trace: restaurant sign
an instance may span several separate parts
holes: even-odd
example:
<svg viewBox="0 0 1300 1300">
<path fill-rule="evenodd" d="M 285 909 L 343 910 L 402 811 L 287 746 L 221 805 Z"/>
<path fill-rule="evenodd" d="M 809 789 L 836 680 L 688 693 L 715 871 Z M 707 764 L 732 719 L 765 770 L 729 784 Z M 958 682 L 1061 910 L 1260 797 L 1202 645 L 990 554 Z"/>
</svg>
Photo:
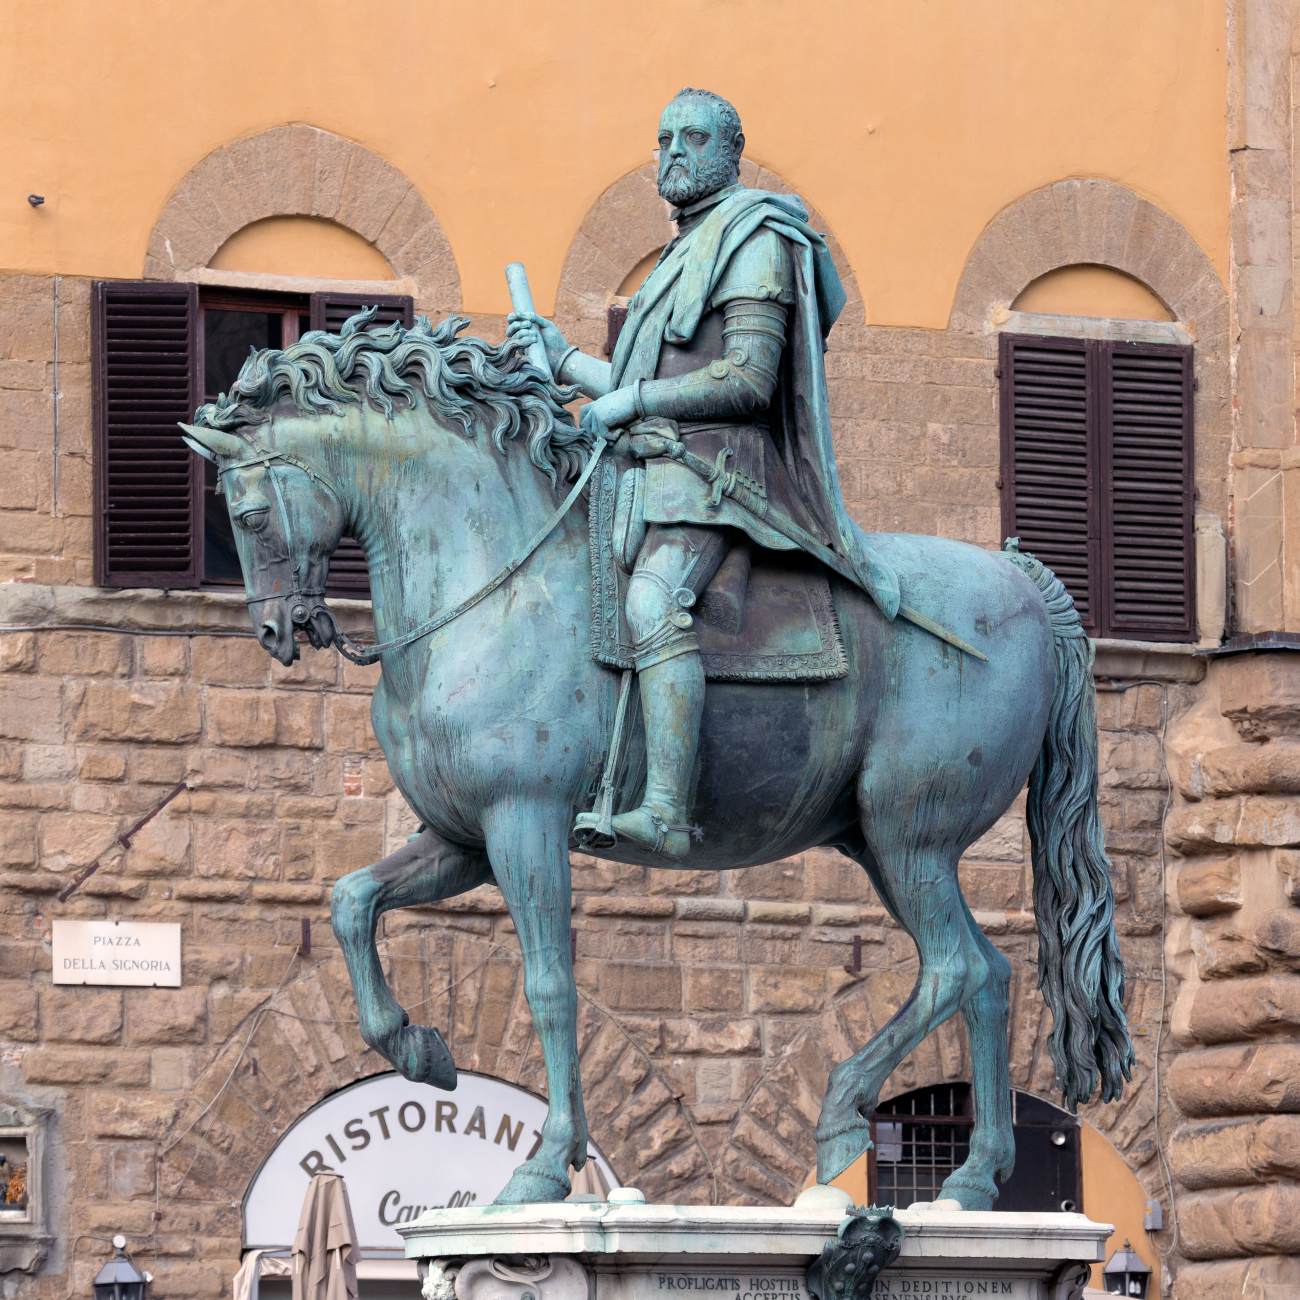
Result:
<svg viewBox="0 0 1300 1300">
<path fill-rule="evenodd" d="M 56 984 L 181 987 L 181 924 L 102 920 L 77 920 L 55 919 L 52 924 L 52 980 Z"/>
<path fill-rule="evenodd" d="M 367 1078 L 338 1091 L 299 1118 L 280 1139 L 255 1176 L 244 1199 L 244 1247 L 284 1247 L 292 1244 L 309 1177 L 327 1168 L 344 1176 L 361 1248 L 393 1250 L 403 1245 L 396 1229 L 432 1208 L 492 1203 L 516 1167 L 536 1149 L 546 1112 L 546 1101 L 493 1077 L 461 1071 L 455 1092 L 443 1092 L 390 1073 Z M 607 1187 L 619 1186 L 608 1161 L 591 1145 L 589 1153 Z"/>
</svg>

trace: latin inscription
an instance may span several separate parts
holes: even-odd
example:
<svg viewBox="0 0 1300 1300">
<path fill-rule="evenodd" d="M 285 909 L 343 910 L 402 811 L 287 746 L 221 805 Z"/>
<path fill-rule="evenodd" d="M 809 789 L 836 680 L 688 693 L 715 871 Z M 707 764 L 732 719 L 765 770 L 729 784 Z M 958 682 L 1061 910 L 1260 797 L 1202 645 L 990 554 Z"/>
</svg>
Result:
<svg viewBox="0 0 1300 1300">
<path fill-rule="evenodd" d="M 687 1300 L 687 1296 L 707 1300 L 811 1300 L 802 1273 L 780 1274 L 761 1272 L 653 1272 L 643 1274 L 601 1275 L 598 1285 L 598 1300 Z M 1029 1300 L 1037 1293 L 1026 1280 L 991 1277 L 911 1276 L 894 1273 L 878 1278 L 872 1295 L 890 1300 L 975 1300 L 999 1298 L 1006 1300 Z"/>
</svg>

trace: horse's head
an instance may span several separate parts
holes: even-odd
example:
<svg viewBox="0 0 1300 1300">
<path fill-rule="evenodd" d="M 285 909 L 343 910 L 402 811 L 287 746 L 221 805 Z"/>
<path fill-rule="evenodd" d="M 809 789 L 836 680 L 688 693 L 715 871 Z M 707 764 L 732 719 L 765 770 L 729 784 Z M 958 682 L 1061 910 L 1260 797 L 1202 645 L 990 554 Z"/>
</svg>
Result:
<svg viewBox="0 0 1300 1300">
<path fill-rule="evenodd" d="M 332 645 L 338 633 L 323 596 L 330 557 L 341 539 L 346 520 L 339 494 L 317 470 L 274 443 L 274 423 L 230 431 L 182 424 L 184 440 L 192 450 L 217 464 L 219 489 L 226 499 L 247 593 L 247 602 L 254 631 L 264 648 L 287 666 L 299 656 L 294 633 L 300 627 L 314 648 Z"/>
</svg>

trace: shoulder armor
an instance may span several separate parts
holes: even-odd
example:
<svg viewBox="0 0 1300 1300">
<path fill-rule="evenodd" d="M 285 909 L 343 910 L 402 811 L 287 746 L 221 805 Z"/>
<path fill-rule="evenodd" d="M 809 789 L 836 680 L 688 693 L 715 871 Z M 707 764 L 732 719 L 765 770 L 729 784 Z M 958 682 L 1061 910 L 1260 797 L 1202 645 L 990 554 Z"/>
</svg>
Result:
<svg viewBox="0 0 1300 1300">
<path fill-rule="evenodd" d="M 794 301 L 793 268 L 785 240 L 773 230 L 761 226 L 734 254 L 724 270 L 711 298 L 711 305 L 716 309 L 733 300 L 773 301 L 789 307 Z"/>
</svg>

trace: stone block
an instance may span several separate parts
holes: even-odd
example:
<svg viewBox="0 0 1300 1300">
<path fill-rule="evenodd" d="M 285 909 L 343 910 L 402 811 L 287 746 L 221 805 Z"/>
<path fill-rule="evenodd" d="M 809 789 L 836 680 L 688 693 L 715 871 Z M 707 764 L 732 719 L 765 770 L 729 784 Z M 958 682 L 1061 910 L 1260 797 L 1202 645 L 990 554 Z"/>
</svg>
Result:
<svg viewBox="0 0 1300 1300">
<path fill-rule="evenodd" d="M 0 819 L 0 865 L 11 866 L 35 865 L 37 858 L 37 819 L 34 813 L 8 813 Z"/>
<path fill-rule="evenodd" d="M 71 688 L 69 699 L 72 734 L 79 740 L 123 740 L 173 743 L 198 739 L 201 730 L 202 716 L 200 693 L 196 687 L 165 682 L 93 682 Z"/>
<path fill-rule="evenodd" d="M 790 966 L 768 966 L 760 965 L 749 968 L 749 1010 L 757 1012 L 804 1012 L 818 1009 L 824 1003 L 826 990 L 826 971 L 814 968 Z"/>
<path fill-rule="evenodd" d="M 1210 980 L 1257 973 L 1265 969 L 1267 962 L 1253 935 L 1243 930 L 1239 918 L 1231 916 L 1224 918 L 1214 918 L 1193 929 L 1191 946 L 1197 962 L 1197 969 L 1202 979 Z"/>
<path fill-rule="evenodd" d="M 0 1039 L 24 1042 L 36 1042 L 38 1034 L 37 990 L 29 984 L 6 981 L 0 985 Z"/>
<path fill-rule="evenodd" d="M 1220 662 L 1217 674 L 1221 712 L 1232 721 L 1242 735 L 1251 738 L 1294 735 L 1300 728 L 1300 662 L 1292 654 L 1261 654 L 1229 656 Z"/>
<path fill-rule="evenodd" d="M 138 671 L 146 677 L 171 677 L 185 675 L 189 662 L 188 640 L 182 637 L 142 636 L 135 639 L 135 659 Z"/>
<path fill-rule="evenodd" d="M 315 692 L 285 692 L 275 695 L 274 702 L 276 743 L 283 746 L 301 749 L 320 749 L 324 742 L 322 697 Z"/>
<path fill-rule="evenodd" d="M 744 993 L 744 969 L 737 966 L 693 966 L 686 969 L 685 1005 L 691 1011 L 738 1011 L 743 1007 Z"/>
<path fill-rule="evenodd" d="M 677 965 L 642 963 L 608 962 L 601 967 L 598 994 L 600 1000 L 613 1009 L 624 1011 L 655 1011 L 680 1010 L 682 1003 L 682 971 Z"/>
<path fill-rule="evenodd" d="M 81 781 L 112 782 L 120 781 L 126 774 L 127 760 L 125 751 L 106 748 L 92 748 L 79 751 L 78 775 Z"/>
<path fill-rule="evenodd" d="M 50 986 L 41 991 L 41 1022 L 45 1039 L 54 1042 L 69 1042 L 104 1045 L 120 1042 L 123 1019 L 121 990 L 96 988 L 88 986 Z"/>
<path fill-rule="evenodd" d="M 325 746 L 332 751 L 364 754 L 378 749 L 370 720 L 371 702 L 369 698 L 344 695 L 326 697 L 325 703 Z"/>
<path fill-rule="evenodd" d="M 214 744 L 249 748 L 275 744 L 277 724 L 275 702 L 266 691 L 208 689 L 207 695 L 207 739 Z"/>
<path fill-rule="evenodd" d="M 22 1061 L 23 1076 L 29 1083 L 71 1087 L 98 1085 L 113 1087 L 145 1087 L 150 1081 L 149 1056 L 148 1052 L 135 1052 L 115 1046 L 112 1050 L 87 1051 L 84 1046 L 39 1046 L 25 1052 Z"/>
<path fill-rule="evenodd" d="M 86 1127 L 89 1135 L 104 1138 L 158 1139 L 166 1131 L 175 1113 L 176 1103 L 169 1099 L 143 1095 L 127 1095 L 111 1092 L 91 1092 L 86 1099 Z"/>
<path fill-rule="evenodd" d="M 1234 911 L 1242 906 L 1240 861 L 1233 857 L 1217 857 L 1212 859 L 1197 860 L 1179 867 L 1176 874 L 1176 891 L 1179 904 L 1189 915 L 1204 917 Z"/>
<path fill-rule="evenodd" d="M 204 1042 L 207 1030 L 206 993 L 202 986 L 132 991 L 127 1007 L 126 1040 L 135 1044 L 167 1044 Z"/>
<path fill-rule="evenodd" d="M 750 1018 L 696 1016 L 690 1019 L 666 1018 L 662 1021 L 662 1047 L 668 1055 L 700 1055 L 724 1057 L 759 1054 L 763 1048 L 759 1021 Z"/>
<path fill-rule="evenodd" d="M 237 821 L 211 821 L 203 819 L 198 822 L 195 843 L 195 869 L 201 876 L 238 880 L 258 878 L 274 878 L 278 873 L 279 832 L 277 826 Z"/>
<path fill-rule="evenodd" d="M 41 637 L 39 649 L 41 673 L 51 676 L 125 676 L 129 670 L 131 644 L 129 638 L 95 633 L 65 632 L 48 632 Z"/>
<path fill-rule="evenodd" d="M 84 866 L 100 856 L 114 842 L 121 820 L 113 816 L 85 813 L 72 818 L 60 813 L 48 815 L 42 818 L 39 830 L 40 860 L 44 869 L 60 871 L 70 867 Z"/>
<path fill-rule="evenodd" d="M 8 676 L 0 680 L 0 738 L 58 744 L 63 738 L 63 727 L 60 682 L 49 679 Z"/>
<path fill-rule="evenodd" d="M 1172 1060 L 1169 1072 L 1170 1093 L 1184 1115 L 1191 1117 L 1231 1116 L 1254 1113 L 1300 1113 L 1300 1045 L 1282 1041 L 1185 1050 Z"/>
<path fill-rule="evenodd" d="M 201 637 L 193 639 L 191 651 L 193 680 L 199 683 L 227 686 L 261 686 L 268 682 L 270 658 L 255 644 L 244 638 L 226 637 Z"/>
<path fill-rule="evenodd" d="M 2 633 L 0 637 L 0 672 L 29 672 L 34 668 L 36 660 L 36 637 L 30 633 Z"/>
</svg>

